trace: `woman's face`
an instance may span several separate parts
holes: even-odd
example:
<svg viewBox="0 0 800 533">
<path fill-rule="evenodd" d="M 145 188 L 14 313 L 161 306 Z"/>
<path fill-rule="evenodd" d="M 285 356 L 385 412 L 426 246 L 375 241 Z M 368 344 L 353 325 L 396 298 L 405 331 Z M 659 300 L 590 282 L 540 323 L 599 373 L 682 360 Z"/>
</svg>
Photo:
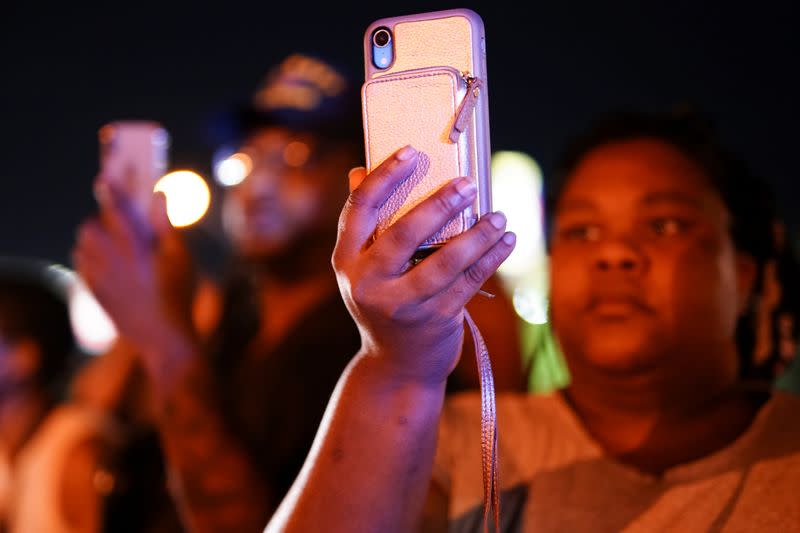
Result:
<svg viewBox="0 0 800 533">
<path fill-rule="evenodd" d="M 700 168 L 674 147 L 659 140 L 641 139 L 603 145 L 589 152 L 573 171 L 557 205 L 551 251 L 552 321 L 572 370 L 590 377 L 595 374 L 647 375 L 655 379 L 685 376 L 689 382 L 715 375 L 736 375 L 737 363 L 733 343 L 737 319 L 743 309 L 752 279 L 752 263 L 736 253 L 729 230 L 730 216 L 722 200 Z"/>
</svg>

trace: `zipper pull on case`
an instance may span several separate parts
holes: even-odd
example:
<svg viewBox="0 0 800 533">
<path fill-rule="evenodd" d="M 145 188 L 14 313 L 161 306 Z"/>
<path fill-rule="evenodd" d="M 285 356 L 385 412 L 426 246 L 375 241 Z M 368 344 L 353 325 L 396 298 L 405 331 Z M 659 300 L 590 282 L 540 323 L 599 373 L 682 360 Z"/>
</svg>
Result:
<svg viewBox="0 0 800 533">
<path fill-rule="evenodd" d="M 467 91 L 456 113 L 455 119 L 448 139 L 454 144 L 469 125 L 469 121 L 476 106 L 483 86 L 482 82 L 479 78 L 468 76 L 464 76 L 467 86 Z"/>
</svg>

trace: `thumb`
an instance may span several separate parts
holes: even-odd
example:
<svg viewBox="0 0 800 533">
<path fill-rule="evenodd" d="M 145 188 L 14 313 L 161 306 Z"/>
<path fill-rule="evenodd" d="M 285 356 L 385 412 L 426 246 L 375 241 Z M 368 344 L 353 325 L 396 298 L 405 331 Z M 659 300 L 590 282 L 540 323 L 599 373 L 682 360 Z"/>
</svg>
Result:
<svg viewBox="0 0 800 533">
<path fill-rule="evenodd" d="M 167 199 L 165 193 L 158 191 L 160 192 L 154 192 L 148 215 L 149 220 L 157 236 L 162 236 L 168 233 L 172 230 L 172 226 L 169 220 L 167 209 Z"/>
<path fill-rule="evenodd" d="M 357 188 L 365 178 L 367 174 L 365 167 L 355 167 L 349 171 L 348 175 L 349 183 L 349 187 L 350 193 Z"/>
</svg>

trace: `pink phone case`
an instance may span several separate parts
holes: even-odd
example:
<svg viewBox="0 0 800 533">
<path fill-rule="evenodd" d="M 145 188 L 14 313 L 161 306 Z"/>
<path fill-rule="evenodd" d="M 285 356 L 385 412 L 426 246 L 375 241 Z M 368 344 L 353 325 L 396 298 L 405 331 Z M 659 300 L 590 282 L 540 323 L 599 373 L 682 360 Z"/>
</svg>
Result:
<svg viewBox="0 0 800 533">
<path fill-rule="evenodd" d="M 127 192 L 141 211 L 147 213 L 153 194 L 153 189 L 158 179 L 162 177 L 166 171 L 168 162 L 169 136 L 160 124 L 150 121 L 117 121 L 104 125 L 98 132 L 100 147 L 100 166 L 103 179 L 116 183 Z"/>
<path fill-rule="evenodd" d="M 423 248 L 436 247 L 469 228 L 479 217 L 491 210 L 490 161 L 489 129 L 484 30 L 480 17 L 471 10 L 459 9 L 382 19 L 371 24 L 364 35 L 365 73 L 366 81 L 362 89 L 362 101 L 367 167 L 372 170 L 403 145 L 411 144 L 421 152 L 419 165 L 414 175 L 396 191 L 382 211 L 378 233 L 446 183 L 459 176 L 471 176 L 478 188 L 478 196 L 475 203 L 424 244 Z M 372 33 L 380 27 L 388 28 L 393 34 L 394 59 L 388 68 L 380 69 L 373 64 L 371 58 Z M 474 108 L 466 118 L 466 129 L 459 135 L 449 138 L 455 120 L 464 100 L 471 92 Z M 479 86 L 471 86 L 473 78 L 481 81 Z"/>
</svg>

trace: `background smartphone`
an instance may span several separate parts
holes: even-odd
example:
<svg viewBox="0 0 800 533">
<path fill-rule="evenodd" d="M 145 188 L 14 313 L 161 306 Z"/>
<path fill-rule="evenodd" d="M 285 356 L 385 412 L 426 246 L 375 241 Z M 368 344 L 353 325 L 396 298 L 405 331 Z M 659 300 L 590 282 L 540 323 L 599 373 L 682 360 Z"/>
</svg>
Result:
<svg viewBox="0 0 800 533">
<path fill-rule="evenodd" d="M 470 176 L 478 187 L 478 197 L 473 205 L 423 245 L 424 249 L 435 248 L 471 226 L 482 215 L 491 210 L 489 123 L 484 29 L 482 19 L 474 12 L 465 8 L 380 19 L 370 25 L 364 35 L 365 84 L 362 89 L 362 101 L 367 167 L 371 170 L 408 143 L 421 152 L 416 173 L 394 193 L 381 214 L 378 233 L 453 178 Z M 465 130 L 454 139 L 450 134 L 457 114 L 468 96 L 471 104 Z"/>
<path fill-rule="evenodd" d="M 128 193 L 142 213 L 146 215 L 153 197 L 153 189 L 156 183 L 166 172 L 168 163 L 169 135 L 161 125 L 152 121 L 117 121 L 104 125 L 98 132 L 100 148 L 100 172 L 103 179 L 120 185 Z"/>
</svg>

